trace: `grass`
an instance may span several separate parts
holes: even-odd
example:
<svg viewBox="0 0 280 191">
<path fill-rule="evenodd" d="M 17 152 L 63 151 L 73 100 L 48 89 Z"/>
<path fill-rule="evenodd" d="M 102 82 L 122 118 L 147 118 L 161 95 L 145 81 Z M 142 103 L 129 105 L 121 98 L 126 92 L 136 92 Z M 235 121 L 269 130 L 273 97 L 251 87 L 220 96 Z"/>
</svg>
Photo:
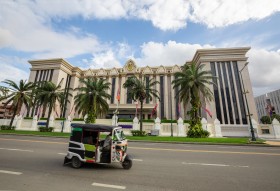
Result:
<svg viewBox="0 0 280 191">
<path fill-rule="evenodd" d="M 197 138 L 177 137 L 169 137 L 149 136 L 142 137 L 130 136 L 126 136 L 128 140 L 149 141 L 159 142 L 158 141 L 164 142 L 168 142 L 197 143 L 208 143 L 212 144 L 219 143 L 224 144 L 222 143 L 231 144 L 264 144 L 265 141 L 261 139 L 257 139 L 257 141 L 255 142 L 250 142 L 250 138 Z M 15 131 L 16 130 L 2 130 L 1 129 L 0 134 L 11 134 L 32 135 L 42 136 L 61 137 L 69 137 L 70 133 L 50 132 L 27 131 L 23 131 L 19 130 Z M 105 138 L 105 134 L 100 137 Z"/>
</svg>

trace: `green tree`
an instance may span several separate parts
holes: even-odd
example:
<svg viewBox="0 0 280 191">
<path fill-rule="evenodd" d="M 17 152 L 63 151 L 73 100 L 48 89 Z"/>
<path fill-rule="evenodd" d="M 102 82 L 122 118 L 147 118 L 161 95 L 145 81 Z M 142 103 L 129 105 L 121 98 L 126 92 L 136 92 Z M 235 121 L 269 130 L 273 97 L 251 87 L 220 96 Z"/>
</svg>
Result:
<svg viewBox="0 0 280 191">
<path fill-rule="evenodd" d="M 47 106 L 48 110 L 47 122 L 46 126 L 48 129 L 49 125 L 49 122 L 51 114 L 55 107 L 56 102 L 61 103 L 61 100 L 64 100 L 65 96 L 64 89 L 61 89 L 61 85 L 59 84 L 57 85 L 52 82 L 48 81 L 43 81 L 38 84 L 38 87 L 36 91 L 36 97 L 37 103 L 41 106 Z M 70 93 L 69 96 L 72 96 Z"/>
<path fill-rule="evenodd" d="M 128 93 L 128 97 L 135 101 L 138 100 L 140 103 L 140 131 L 142 131 L 143 123 L 142 115 L 143 109 L 143 104 L 146 99 L 152 100 L 153 97 L 157 97 L 155 98 L 159 99 L 159 92 L 154 88 L 156 84 L 158 84 L 160 83 L 153 78 L 148 81 L 146 81 L 146 78 L 142 79 L 139 79 L 135 76 L 130 76 L 123 85 L 124 88 L 128 88 L 130 90 Z"/>
<path fill-rule="evenodd" d="M 201 102 L 201 98 L 203 98 L 207 101 L 211 101 L 213 98 L 213 93 L 208 86 L 213 84 L 213 78 L 211 71 L 203 70 L 205 65 L 192 63 L 188 64 L 187 63 L 182 67 L 182 71 L 175 73 L 175 80 L 173 80 L 173 88 L 178 88 L 178 94 L 175 96 L 179 96 L 180 101 L 183 102 L 185 108 L 189 102 L 192 107 L 188 114 L 190 114 L 190 135 L 193 127 L 196 131 L 198 129 L 197 125 L 202 129 L 200 119 Z"/>
<path fill-rule="evenodd" d="M 80 79 L 81 87 L 75 89 L 75 92 L 77 89 L 78 93 L 74 98 L 75 100 L 75 108 L 77 112 L 78 110 L 78 114 L 82 114 L 83 116 L 87 114 L 88 116 L 86 120 L 86 123 L 95 123 L 97 115 L 105 114 L 109 111 L 109 106 L 106 100 L 111 98 L 111 95 L 107 93 L 107 90 L 110 89 L 110 83 L 105 81 L 104 79 L 90 78 Z"/>
<path fill-rule="evenodd" d="M 0 100 L 2 96 L 3 97 L 7 96 L 8 92 L 9 94 L 9 89 L 7 87 L 1 86 L 0 87 Z"/>
<path fill-rule="evenodd" d="M 10 123 L 10 127 L 12 126 L 15 116 L 20 113 L 23 104 L 24 106 L 28 108 L 31 104 L 32 106 L 31 92 L 34 87 L 34 85 L 32 82 L 28 82 L 23 80 L 20 80 L 19 84 L 11 80 L 5 80 L 3 83 L 7 84 L 8 86 L 7 88 L 9 91 L 10 92 L 1 97 L 1 100 L 8 100 L 5 102 L 5 106 L 10 103 L 12 102 L 13 108 L 13 115 Z"/>
</svg>

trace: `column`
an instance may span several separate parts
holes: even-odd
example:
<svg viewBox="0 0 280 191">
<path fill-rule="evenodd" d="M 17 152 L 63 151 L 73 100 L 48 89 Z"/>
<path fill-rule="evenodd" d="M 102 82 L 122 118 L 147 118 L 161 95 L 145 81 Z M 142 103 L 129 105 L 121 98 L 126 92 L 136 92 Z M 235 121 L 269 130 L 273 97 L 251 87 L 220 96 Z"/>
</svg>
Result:
<svg viewBox="0 0 280 191">
<path fill-rule="evenodd" d="M 161 110 L 160 105 L 160 103 L 157 99 L 155 104 L 158 103 L 157 110 L 157 116 L 160 117 L 160 108 Z M 160 84 L 156 84 L 156 88 L 159 93 L 159 97 L 160 95 Z M 156 75 L 156 79 L 159 83 L 160 81 L 160 76 L 158 75 Z"/>
<path fill-rule="evenodd" d="M 169 109 L 170 111 L 169 102 L 170 104 L 169 100 L 170 98 L 169 95 L 169 91 L 170 93 L 168 86 L 169 82 L 168 81 L 168 77 L 166 74 L 164 77 L 164 108 L 165 106 L 164 111 L 164 118 L 165 116 L 168 120 L 170 118 L 169 113 L 170 113 Z"/>
<path fill-rule="evenodd" d="M 121 78 L 121 96 L 120 103 L 122 104 L 126 104 L 126 93 L 127 89 L 123 88 L 123 84 L 124 84 L 126 80 L 126 76 L 123 75 Z"/>
</svg>

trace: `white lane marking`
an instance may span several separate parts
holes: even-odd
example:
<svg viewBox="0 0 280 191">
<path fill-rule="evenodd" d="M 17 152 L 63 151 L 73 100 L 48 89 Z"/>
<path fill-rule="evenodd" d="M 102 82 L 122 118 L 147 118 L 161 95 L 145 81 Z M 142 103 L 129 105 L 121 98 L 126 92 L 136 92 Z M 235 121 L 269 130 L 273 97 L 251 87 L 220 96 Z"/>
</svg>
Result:
<svg viewBox="0 0 280 191">
<path fill-rule="evenodd" d="M 143 159 L 131 159 L 134 161 L 143 161 Z"/>
<path fill-rule="evenodd" d="M 127 188 L 124 186 L 115 185 L 105 184 L 97 183 L 93 183 L 92 186 L 104 187 L 111 188 L 119 189 L 123 189 L 123 190 Z"/>
<path fill-rule="evenodd" d="M 202 163 L 190 163 L 182 162 L 182 164 L 191 165 L 197 165 L 208 166 L 212 166 L 227 167 L 236 167 L 245 168 L 249 168 L 249 166 L 244 166 L 234 165 L 220 164 L 216 164 Z"/>
<path fill-rule="evenodd" d="M 2 148 L 0 148 L 0 150 L 5 150 L 16 151 L 29 152 L 35 152 L 32 150 L 28 150 L 16 149 Z"/>
<path fill-rule="evenodd" d="M 67 153 L 58 153 L 56 154 L 63 155 L 67 155 Z"/>
<path fill-rule="evenodd" d="M 23 173 L 19 172 L 8 171 L 4 170 L 0 170 L 0 173 L 11 174 L 16 175 L 20 175 Z"/>
</svg>

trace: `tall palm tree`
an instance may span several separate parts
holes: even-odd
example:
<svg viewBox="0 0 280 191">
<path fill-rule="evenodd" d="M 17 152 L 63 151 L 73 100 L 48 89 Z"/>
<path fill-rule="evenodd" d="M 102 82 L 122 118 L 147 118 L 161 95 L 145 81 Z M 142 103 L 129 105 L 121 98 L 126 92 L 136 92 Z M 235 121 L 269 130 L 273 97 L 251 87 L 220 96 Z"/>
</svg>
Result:
<svg viewBox="0 0 280 191">
<path fill-rule="evenodd" d="M 104 79 L 90 78 L 84 78 L 86 79 L 81 79 L 80 82 L 82 85 L 82 87 L 76 88 L 75 91 L 77 90 L 78 92 L 74 99 L 75 99 L 75 108 L 77 112 L 78 110 L 78 114 L 82 114 L 83 116 L 87 114 L 88 116 L 86 123 L 95 123 L 97 115 L 100 114 L 104 114 L 109 110 L 109 106 L 106 100 L 111 98 L 111 95 L 107 93 L 107 90 L 110 89 L 110 83 L 105 81 Z"/>
<path fill-rule="evenodd" d="M 2 98 L 1 96 L 1 100 L 7 100 L 5 104 L 5 106 L 10 103 L 12 102 L 13 108 L 13 115 L 10 123 L 10 127 L 12 126 L 15 116 L 20 113 L 23 104 L 24 105 L 28 108 L 31 104 L 32 106 L 31 92 L 34 87 L 34 83 L 21 80 L 20 80 L 19 84 L 11 80 L 6 80 L 2 83 L 4 83 L 8 85 L 8 89 L 10 93 L 5 95 Z"/>
<path fill-rule="evenodd" d="M 55 107 L 56 102 L 62 103 L 61 102 L 62 99 L 63 101 L 65 96 L 64 89 L 61 89 L 61 85 L 59 84 L 57 85 L 52 82 L 48 81 L 44 81 L 42 82 L 41 82 L 36 91 L 37 95 L 36 96 L 36 100 L 38 101 L 39 105 L 44 106 L 46 105 L 48 109 L 47 123 L 46 125 L 47 129 L 49 127 L 49 123 L 50 117 L 52 112 Z M 69 96 L 72 96 L 70 93 Z"/>
<path fill-rule="evenodd" d="M 130 90 L 128 94 L 128 98 L 129 96 L 133 101 L 139 100 L 140 104 L 140 130 L 141 132 L 143 128 L 142 118 L 143 118 L 142 114 L 143 110 L 143 104 L 146 99 L 152 100 L 153 97 L 157 97 L 155 98 L 159 99 L 159 92 L 154 88 L 156 84 L 158 84 L 160 83 L 153 78 L 148 81 L 147 82 L 145 77 L 142 81 L 142 79 L 139 79 L 135 76 L 130 76 L 123 85 L 124 88 L 128 88 Z"/>
<path fill-rule="evenodd" d="M 172 81 L 173 85 L 173 88 L 178 88 L 178 92 L 176 96 L 179 96 L 180 101 L 183 102 L 185 108 L 190 101 L 192 108 L 190 112 L 191 123 L 190 125 L 191 127 L 196 124 L 200 124 L 200 118 L 199 114 L 201 107 L 201 97 L 202 97 L 207 101 L 211 101 L 213 98 L 213 92 L 209 89 L 208 85 L 213 84 L 213 77 L 211 71 L 203 70 L 203 69 L 205 65 L 201 64 L 196 65 L 195 63 L 187 64 L 187 63 L 182 67 L 182 71 L 180 72 L 175 73 L 175 80 Z"/>
<path fill-rule="evenodd" d="M 9 89 L 7 87 L 1 86 L 0 87 L 0 97 L 3 97 L 7 96 L 8 92 L 9 94 Z"/>
</svg>

